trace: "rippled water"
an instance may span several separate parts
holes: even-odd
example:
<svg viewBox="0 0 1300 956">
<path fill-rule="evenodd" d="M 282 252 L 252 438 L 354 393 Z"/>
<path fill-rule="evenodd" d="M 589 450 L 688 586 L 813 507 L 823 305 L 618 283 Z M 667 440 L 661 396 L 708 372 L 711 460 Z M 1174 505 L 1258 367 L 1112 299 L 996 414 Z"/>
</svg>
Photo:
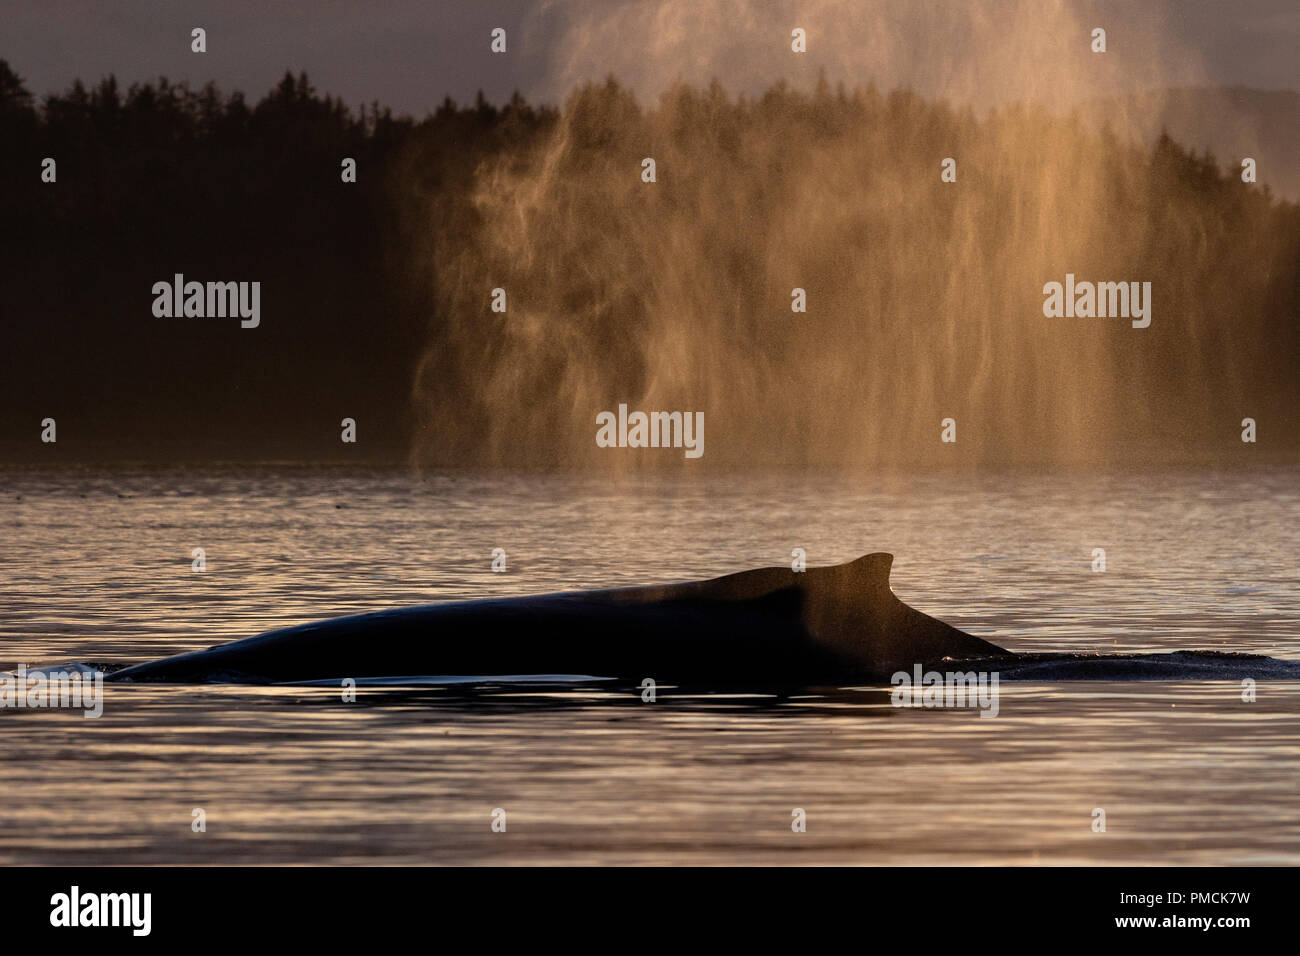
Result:
<svg viewBox="0 0 1300 956">
<path fill-rule="evenodd" d="M 0 710 L 6 753 L 0 862 L 393 862 L 1300 863 L 1300 683 L 1260 683 L 1255 703 L 1242 702 L 1239 682 L 1207 682 L 1004 684 L 995 720 L 971 710 L 895 709 L 881 688 L 823 690 L 798 697 L 683 695 L 663 687 L 655 704 L 603 686 L 369 689 L 345 704 L 336 689 L 107 685 L 104 717 L 88 721 L 75 711 Z M 65 661 L 136 662 L 326 616 L 434 600 L 679 580 L 789 562 L 792 548 L 806 548 L 810 565 L 836 563 L 876 549 L 894 552 L 893 589 L 908 603 L 1017 652 L 1129 652 L 1203 648 L 1300 659 L 1300 471 L 828 478 L 780 474 L 702 478 L 594 479 L 265 468 L 0 472 L 0 667 Z M 494 547 L 507 550 L 508 573 L 490 573 Z M 807 833 L 791 832 L 792 809 L 806 811 Z M 205 809 L 207 832 L 191 832 L 193 808 Z M 207 571 L 190 570 L 194 547 L 206 549 Z M 506 833 L 491 832 L 493 809 L 506 810 Z M 1094 808 L 1106 810 L 1106 833 L 1092 832 Z M 1093 548 L 1105 548 L 1107 571 L 1093 572 Z"/>
</svg>

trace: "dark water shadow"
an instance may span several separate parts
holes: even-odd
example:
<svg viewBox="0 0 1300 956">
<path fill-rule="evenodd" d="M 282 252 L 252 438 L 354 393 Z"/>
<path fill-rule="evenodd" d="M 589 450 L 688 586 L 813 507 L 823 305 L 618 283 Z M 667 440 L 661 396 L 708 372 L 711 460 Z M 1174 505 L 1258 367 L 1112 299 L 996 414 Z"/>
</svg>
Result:
<svg viewBox="0 0 1300 956">
<path fill-rule="evenodd" d="M 296 702 L 306 707 L 418 708 L 437 711 L 512 714 L 598 709 L 620 714 L 651 707 L 694 713 L 748 713 L 778 716 L 843 715 L 848 709 L 862 716 L 888 716 L 892 710 L 890 690 L 872 687 L 825 687 L 753 686 L 725 688 L 658 685 L 653 702 L 644 700 L 639 684 L 618 685 L 604 680 L 597 684 L 567 684 L 514 682 L 428 687 L 357 687 L 355 701 L 344 701 L 341 694 L 304 694 Z"/>
</svg>

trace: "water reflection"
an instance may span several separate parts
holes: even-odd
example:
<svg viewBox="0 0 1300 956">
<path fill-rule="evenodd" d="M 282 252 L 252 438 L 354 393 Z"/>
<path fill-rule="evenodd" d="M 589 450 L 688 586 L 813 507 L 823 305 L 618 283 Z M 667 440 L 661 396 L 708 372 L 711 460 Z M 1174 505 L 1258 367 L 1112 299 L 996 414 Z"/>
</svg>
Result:
<svg viewBox="0 0 1300 956">
<path fill-rule="evenodd" d="M 660 686 L 655 704 L 641 702 L 639 688 L 606 685 L 358 688 L 356 704 L 343 703 L 338 688 L 107 685 L 104 717 L 85 721 L 78 712 L 0 710 L 6 753 L 5 813 L 0 815 L 0 862 L 689 863 L 1300 863 L 1300 683 L 1281 674 L 1245 703 L 1240 679 L 1002 683 L 995 720 L 970 709 L 898 709 L 884 687 L 716 692 Z M 392 474 L 318 469 L 0 473 L 0 663 L 146 660 L 320 617 L 434 600 L 671 581 L 778 563 L 803 546 L 812 564 L 835 563 L 874 549 L 895 552 L 894 589 L 908 603 L 1019 652 L 1136 654 L 1200 648 L 1300 660 L 1300 488 L 1294 471 L 810 479 L 782 474 L 723 477 L 686 485 L 646 477 L 611 483 L 568 477 Z M 500 806 L 510 815 L 507 835 L 490 832 L 490 812 Z M 508 551 L 508 574 L 489 571 L 491 549 Z M 191 548 L 206 548 L 208 571 L 191 572 Z M 1092 548 L 1107 548 L 1108 571 L 1091 572 Z M 791 809 L 807 811 L 807 833 L 791 832 Z M 1091 832 L 1095 807 L 1107 809 L 1108 833 Z M 193 808 L 207 811 L 207 833 L 191 832 Z"/>
</svg>

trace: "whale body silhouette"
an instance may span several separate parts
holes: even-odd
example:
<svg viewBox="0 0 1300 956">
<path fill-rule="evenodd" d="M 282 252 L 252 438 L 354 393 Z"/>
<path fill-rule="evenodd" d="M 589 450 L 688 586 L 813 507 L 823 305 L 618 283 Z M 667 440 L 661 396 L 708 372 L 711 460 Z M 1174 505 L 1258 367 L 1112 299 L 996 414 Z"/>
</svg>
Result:
<svg viewBox="0 0 1300 956">
<path fill-rule="evenodd" d="M 894 596 L 889 583 L 892 554 L 874 553 L 844 564 L 795 572 L 789 568 L 758 569 L 699 582 L 442 603 L 353 615 L 277 630 L 204 650 L 129 667 L 107 677 L 114 681 L 283 683 L 401 675 L 579 674 L 639 681 L 733 683 L 751 682 L 816 683 L 879 676 L 944 659 L 1011 658 L 1011 653 L 911 608 Z"/>
</svg>

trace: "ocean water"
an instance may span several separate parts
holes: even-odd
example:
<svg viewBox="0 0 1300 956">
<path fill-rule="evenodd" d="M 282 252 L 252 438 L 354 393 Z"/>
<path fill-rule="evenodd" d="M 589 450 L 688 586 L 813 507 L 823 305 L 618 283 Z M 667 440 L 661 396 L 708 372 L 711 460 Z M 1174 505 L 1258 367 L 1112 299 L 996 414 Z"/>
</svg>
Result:
<svg viewBox="0 0 1300 956">
<path fill-rule="evenodd" d="M 886 687 L 815 688 L 794 696 L 689 693 L 662 686 L 654 704 L 600 682 L 360 689 L 356 703 L 343 702 L 338 688 L 106 685 L 103 717 L 85 720 L 79 711 L 0 709 L 5 758 L 0 863 L 401 863 L 1298 864 L 1300 855 L 1300 682 L 1261 682 L 1251 703 L 1237 681 L 1003 683 L 996 719 L 970 709 L 896 709 Z M 0 470 L 0 668 L 70 662 L 133 663 L 324 617 L 429 601 L 683 580 L 784 563 L 801 546 L 811 565 L 837 563 L 877 549 L 894 553 L 893 588 L 904 602 L 1019 653 L 1139 653 L 1191 649 L 1243 652 L 1300 661 L 1300 469 L 812 478 L 794 473 L 593 478 L 270 467 Z M 489 570 L 496 547 L 507 551 L 507 573 Z M 791 831 L 793 810 L 804 810 L 807 832 Z M 202 547 L 208 568 L 192 571 L 192 549 Z M 1094 548 L 1105 549 L 1106 571 L 1093 571 Z M 192 831 L 193 810 L 204 809 L 206 831 Z M 506 832 L 491 829 L 496 809 L 505 810 Z M 1094 832 L 1095 810 L 1105 810 L 1106 832 Z"/>
</svg>

